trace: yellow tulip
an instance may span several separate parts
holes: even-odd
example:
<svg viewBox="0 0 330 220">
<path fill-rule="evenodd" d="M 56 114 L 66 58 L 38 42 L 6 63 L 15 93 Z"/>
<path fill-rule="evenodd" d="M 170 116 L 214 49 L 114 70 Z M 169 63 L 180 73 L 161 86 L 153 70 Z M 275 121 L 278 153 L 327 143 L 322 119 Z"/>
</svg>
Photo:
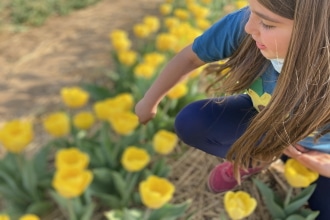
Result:
<svg viewBox="0 0 330 220">
<path fill-rule="evenodd" d="M 128 135 L 132 133 L 139 124 L 137 116 L 131 112 L 127 112 L 129 111 L 125 112 L 116 112 L 113 116 L 109 118 L 109 122 L 116 133 L 122 135 Z"/>
<path fill-rule="evenodd" d="M 77 148 L 69 148 L 67 149 L 62 149 L 57 151 L 55 158 L 55 166 L 58 170 L 63 169 L 70 169 L 83 170 L 87 168 L 89 161 L 89 155 L 81 151 Z"/>
<path fill-rule="evenodd" d="M 141 182 L 139 185 L 139 192 L 141 196 L 142 203 L 147 207 L 152 209 L 156 209 L 160 208 L 172 199 L 173 195 L 175 191 L 175 186 L 170 182 L 166 179 L 151 175 L 146 180 Z"/>
<path fill-rule="evenodd" d="M 180 20 L 178 18 L 174 17 L 167 17 L 164 19 L 164 23 L 167 29 L 172 29 L 174 27 L 178 26 L 180 24 Z"/>
<path fill-rule="evenodd" d="M 5 214 L 0 214 L 0 220 L 10 220 L 10 216 Z"/>
<path fill-rule="evenodd" d="M 211 25 L 211 22 L 209 20 L 201 18 L 197 18 L 199 19 L 196 19 L 196 23 L 197 27 L 203 30 L 204 30 L 208 29 Z"/>
<path fill-rule="evenodd" d="M 89 93 L 78 87 L 65 87 L 61 89 L 61 96 L 64 103 L 67 107 L 72 108 L 79 108 L 85 106 L 88 101 L 89 97 Z"/>
<path fill-rule="evenodd" d="M 188 20 L 190 16 L 190 14 L 187 10 L 178 8 L 174 10 L 174 15 L 177 17 L 181 20 Z"/>
<path fill-rule="evenodd" d="M 319 176 L 319 174 L 307 168 L 296 160 L 294 159 L 290 159 L 286 161 L 284 169 L 284 174 L 288 182 L 292 187 L 296 187 L 298 188 L 303 187 L 307 187 L 308 186 L 316 180 Z"/>
<path fill-rule="evenodd" d="M 132 94 L 128 93 L 122 93 L 115 96 L 115 97 L 96 102 L 93 107 L 97 118 L 103 120 L 107 120 L 112 117 L 118 112 L 130 111 L 132 108 L 134 104 L 134 99 Z"/>
<path fill-rule="evenodd" d="M 194 16 L 195 18 L 202 19 L 202 18 L 205 19 L 210 13 L 209 9 L 205 7 L 204 7 L 194 4 L 190 9 L 190 10 Z"/>
<path fill-rule="evenodd" d="M 167 15 L 171 13 L 173 8 L 171 4 L 165 3 L 164 3 L 160 5 L 159 10 L 162 15 Z"/>
<path fill-rule="evenodd" d="M 84 112 L 80 112 L 75 115 L 74 114 L 73 121 L 74 126 L 80 129 L 84 129 L 82 130 L 88 129 L 94 124 L 95 120 L 94 116 L 91 112 L 83 111 Z"/>
<path fill-rule="evenodd" d="M 72 169 L 60 169 L 55 172 L 54 177 L 52 183 L 52 185 L 57 192 L 63 197 L 68 199 L 80 196 L 84 192 L 91 182 L 93 178 L 93 176 L 92 172 L 88 170 Z"/>
<path fill-rule="evenodd" d="M 256 199 L 252 197 L 247 193 L 243 191 L 231 192 L 233 191 L 229 191 L 225 194 L 224 199 L 224 203 L 225 209 L 231 219 L 236 220 L 242 219 L 252 214 L 255 209 L 257 205 L 257 203 Z"/>
<path fill-rule="evenodd" d="M 179 83 L 171 89 L 168 93 L 167 96 L 171 99 L 178 99 L 186 95 L 188 91 L 188 89 L 186 85 L 187 84 L 181 83 Z"/>
<path fill-rule="evenodd" d="M 176 146 L 178 141 L 177 135 L 175 133 L 168 131 L 164 130 L 160 130 L 154 135 L 153 140 L 153 147 L 156 152 L 163 155 L 167 155 L 167 154 L 171 153 Z"/>
<path fill-rule="evenodd" d="M 144 62 L 148 64 L 149 64 L 154 67 L 158 67 L 160 64 L 164 62 L 166 58 L 165 55 L 161 54 L 162 53 L 153 52 L 152 53 L 148 53 L 145 55 L 144 56 Z"/>
<path fill-rule="evenodd" d="M 40 220 L 40 219 L 37 215 L 31 214 L 26 214 L 22 216 L 18 219 L 21 220 Z"/>
<path fill-rule="evenodd" d="M 3 146 L 5 148 L 10 152 L 15 153 L 19 153 L 23 151 L 26 147 L 33 139 L 34 136 L 33 127 L 31 123 L 26 121 L 13 120 L 11 121 L 6 123 L 0 130 L 0 142 Z"/>
<path fill-rule="evenodd" d="M 148 37 L 151 33 L 150 27 L 145 24 L 140 23 L 142 24 L 137 24 L 133 26 L 133 31 L 135 36 L 139 38 L 144 38 Z"/>
<path fill-rule="evenodd" d="M 237 0 L 236 3 L 236 7 L 239 9 L 247 6 L 248 4 L 247 0 Z"/>
<path fill-rule="evenodd" d="M 70 130 L 70 123 L 69 118 L 67 114 L 63 112 L 58 112 L 50 114 L 44 118 L 43 123 L 44 129 L 51 135 L 55 137 L 61 137 L 66 135 L 69 134 Z"/>
<path fill-rule="evenodd" d="M 129 146 L 124 152 L 121 159 L 121 162 L 123 166 L 126 170 L 130 172 L 134 172 L 142 170 L 150 161 L 150 157 L 148 153 L 145 149 L 138 148 L 134 146 Z"/>
<path fill-rule="evenodd" d="M 127 39 L 128 37 L 128 33 L 125 31 L 118 29 L 116 29 L 112 31 L 109 35 L 111 41 L 112 41 L 116 39 L 125 38 Z"/>
<path fill-rule="evenodd" d="M 119 94 L 113 98 L 115 106 L 113 106 L 113 107 L 118 109 L 122 111 L 126 111 L 131 110 L 134 104 L 134 98 L 132 94 L 130 93 L 121 93 Z"/>
<path fill-rule="evenodd" d="M 150 63 L 141 63 L 137 65 L 134 69 L 134 74 L 138 77 L 142 77 L 148 79 L 149 79 L 153 76 L 155 72 L 155 68 L 154 66 L 149 64 Z"/>
<path fill-rule="evenodd" d="M 159 17 L 153 16 L 152 16 L 148 15 L 150 16 L 145 16 L 143 20 L 143 23 L 148 27 L 151 32 L 155 32 L 159 30 L 160 26 L 160 22 L 158 18 Z"/>
<path fill-rule="evenodd" d="M 131 66 L 136 63 L 137 58 L 137 54 L 136 52 L 131 50 L 126 50 L 128 51 L 124 50 L 126 51 L 120 51 L 118 52 L 118 56 L 119 62 L 127 66 Z"/>
<path fill-rule="evenodd" d="M 132 44 L 132 42 L 127 38 L 124 37 L 120 38 L 113 39 L 112 43 L 111 41 L 113 48 L 114 46 L 115 51 L 119 52 L 120 51 L 129 50 Z"/>
<path fill-rule="evenodd" d="M 99 101 L 95 103 L 94 104 L 93 108 L 97 118 L 101 120 L 107 120 L 108 118 L 111 114 L 113 107 L 113 100 L 111 99 L 107 99 L 105 100 Z"/>
<path fill-rule="evenodd" d="M 178 40 L 175 35 L 167 33 L 164 33 L 157 35 L 156 40 L 156 46 L 158 50 L 163 51 L 173 51 L 176 47 L 178 43 Z"/>
</svg>

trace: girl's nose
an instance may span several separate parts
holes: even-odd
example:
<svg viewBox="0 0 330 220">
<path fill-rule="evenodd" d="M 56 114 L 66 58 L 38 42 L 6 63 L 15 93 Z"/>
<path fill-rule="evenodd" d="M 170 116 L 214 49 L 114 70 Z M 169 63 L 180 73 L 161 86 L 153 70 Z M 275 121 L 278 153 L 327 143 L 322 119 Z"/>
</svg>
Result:
<svg viewBox="0 0 330 220">
<path fill-rule="evenodd" d="M 247 33 L 251 35 L 257 35 L 258 33 L 257 34 L 258 30 L 258 25 L 256 19 L 257 18 L 254 18 L 252 14 L 251 14 L 248 21 L 245 26 L 245 30 L 246 32 Z"/>
</svg>

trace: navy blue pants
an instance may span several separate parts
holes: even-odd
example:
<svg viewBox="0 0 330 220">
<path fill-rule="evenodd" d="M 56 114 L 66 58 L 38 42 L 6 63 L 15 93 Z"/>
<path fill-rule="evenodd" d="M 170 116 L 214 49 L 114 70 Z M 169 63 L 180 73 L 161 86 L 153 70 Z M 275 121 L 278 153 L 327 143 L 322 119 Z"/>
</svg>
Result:
<svg viewBox="0 0 330 220">
<path fill-rule="evenodd" d="M 251 118 L 258 113 L 253 107 L 251 99 L 248 95 L 239 95 L 228 97 L 221 103 L 217 103 L 217 99 L 196 101 L 188 105 L 180 111 L 176 118 L 175 125 L 176 132 L 179 138 L 186 144 L 199 149 L 207 153 L 223 158 L 225 158 L 226 154 L 233 143 L 243 134 L 247 127 Z M 330 220 L 330 178 L 320 176 L 316 182 L 318 186 L 309 200 L 309 206 L 314 210 L 319 210 L 320 213 L 317 219 L 320 220 Z"/>
</svg>

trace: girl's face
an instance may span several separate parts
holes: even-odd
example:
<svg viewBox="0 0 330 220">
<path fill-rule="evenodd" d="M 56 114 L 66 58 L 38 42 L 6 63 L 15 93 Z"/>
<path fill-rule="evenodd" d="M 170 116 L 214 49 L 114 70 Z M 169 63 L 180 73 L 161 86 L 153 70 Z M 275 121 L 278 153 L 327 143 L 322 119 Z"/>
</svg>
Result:
<svg viewBox="0 0 330 220">
<path fill-rule="evenodd" d="M 292 31 L 293 24 L 293 20 L 288 19 L 280 16 L 272 12 L 263 6 L 256 0 L 249 0 L 250 9 L 251 13 L 248 21 L 245 27 L 245 31 L 252 36 L 252 38 L 256 41 L 256 45 L 260 50 L 263 56 L 268 59 L 281 58 L 285 58 L 287 52 Z"/>
</svg>

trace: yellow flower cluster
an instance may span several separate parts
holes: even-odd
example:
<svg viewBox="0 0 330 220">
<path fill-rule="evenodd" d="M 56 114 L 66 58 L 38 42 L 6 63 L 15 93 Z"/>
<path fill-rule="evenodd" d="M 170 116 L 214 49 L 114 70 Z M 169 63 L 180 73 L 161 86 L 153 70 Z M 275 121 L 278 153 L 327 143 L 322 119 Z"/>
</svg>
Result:
<svg viewBox="0 0 330 220">
<path fill-rule="evenodd" d="M 9 152 L 16 153 L 21 153 L 32 140 L 33 140 L 34 136 L 33 127 L 31 122 L 25 121 L 14 120 L 7 122 L 0 130 L 0 142 L 4 148 L 6 148 Z"/>
<path fill-rule="evenodd" d="M 161 64 L 165 61 L 166 56 L 162 54 L 157 52 L 152 52 L 144 55 L 142 62 L 137 65 L 134 70 L 134 72 L 135 76 L 144 78 L 149 79 L 153 77 L 156 71 L 156 70 L 159 66 Z"/>
<path fill-rule="evenodd" d="M 132 133 L 139 124 L 137 116 L 131 111 L 134 103 L 133 96 L 128 93 L 123 93 L 111 98 L 109 98 L 95 103 L 93 107 L 97 118 L 101 120 L 104 120 L 109 122 L 116 133 L 123 135 L 127 135 Z"/>
<path fill-rule="evenodd" d="M 257 203 L 256 199 L 252 197 L 247 193 L 243 191 L 239 191 L 235 192 L 231 191 L 229 191 L 225 194 L 224 199 L 224 203 L 225 209 L 229 216 L 232 220 L 239 220 L 244 218 L 252 214 L 255 209 L 257 205 Z"/>
<path fill-rule="evenodd" d="M 142 181 L 139 185 L 139 192 L 141 196 L 142 201 L 145 206 L 152 209 L 156 209 L 160 208 L 172 199 L 173 195 L 175 191 L 175 186 L 170 182 L 166 179 L 151 175 L 146 180 Z"/>
<path fill-rule="evenodd" d="M 296 160 L 294 159 L 290 159 L 286 161 L 284 169 L 284 174 L 289 184 L 293 187 L 299 188 L 302 187 L 306 187 L 308 186 L 316 180 L 319 176 L 319 174 L 307 168 Z"/>
<path fill-rule="evenodd" d="M 151 36 L 149 35 L 158 31 L 160 27 L 160 22 L 157 16 L 145 16 L 142 23 L 139 23 L 135 25 L 134 24 L 133 31 L 136 37 L 141 38 L 145 38 Z"/>
<path fill-rule="evenodd" d="M 128 36 L 127 32 L 121 30 L 117 30 L 117 29 L 110 33 L 110 41 L 112 45 L 113 46 L 115 51 L 119 52 L 120 51 L 125 51 L 129 50 L 132 44 L 132 43 L 128 37 Z"/>
<path fill-rule="evenodd" d="M 87 154 L 82 152 L 76 148 L 70 148 L 64 149 L 58 151 L 56 155 L 55 162 L 56 171 L 53 179 L 52 184 L 55 190 L 63 197 L 68 199 L 80 196 L 84 192 L 91 182 L 93 178 L 92 172 L 86 169 L 89 162 L 89 158 Z"/>
</svg>

